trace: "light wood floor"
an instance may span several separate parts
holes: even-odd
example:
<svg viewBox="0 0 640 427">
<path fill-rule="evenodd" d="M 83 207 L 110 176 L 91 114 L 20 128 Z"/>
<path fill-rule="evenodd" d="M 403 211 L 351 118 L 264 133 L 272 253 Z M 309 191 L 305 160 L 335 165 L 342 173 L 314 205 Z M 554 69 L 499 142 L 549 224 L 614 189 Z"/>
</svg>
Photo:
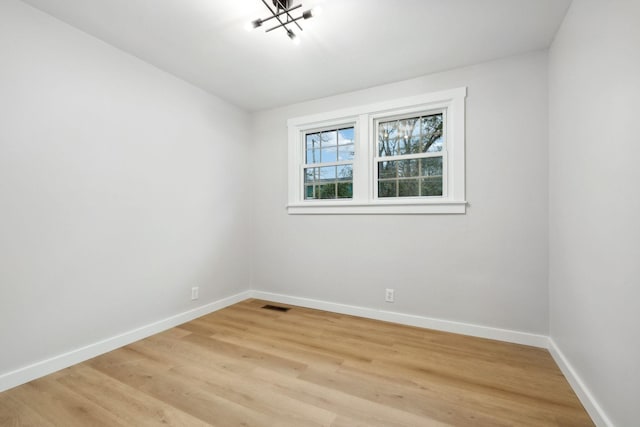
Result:
<svg viewBox="0 0 640 427">
<path fill-rule="evenodd" d="M 404 326 L 296 307 L 285 313 L 261 309 L 265 301 L 248 300 L 149 338 L 0 394 L 0 426 L 151 426 L 163 424 L 181 426 L 326 426 L 345 427 L 368 426 L 593 426 L 592 422 L 547 351 L 542 349 Z"/>
</svg>

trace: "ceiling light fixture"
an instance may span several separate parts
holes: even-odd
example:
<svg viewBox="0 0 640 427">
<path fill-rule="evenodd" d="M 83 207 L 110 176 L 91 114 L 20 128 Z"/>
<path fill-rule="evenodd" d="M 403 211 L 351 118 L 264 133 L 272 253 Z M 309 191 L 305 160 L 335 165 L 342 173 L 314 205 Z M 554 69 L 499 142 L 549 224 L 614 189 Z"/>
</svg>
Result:
<svg viewBox="0 0 640 427">
<path fill-rule="evenodd" d="M 273 7 L 268 4 L 266 0 L 261 0 L 264 5 L 269 9 L 271 16 L 261 19 L 254 20 L 247 25 L 247 29 L 252 30 L 260 27 L 266 22 L 275 19 L 279 22 L 275 25 L 265 30 L 265 32 L 270 32 L 279 28 L 284 28 L 288 37 L 292 40 L 294 44 L 300 44 L 299 38 L 290 27 L 294 25 L 301 31 L 303 30 L 298 21 L 304 19 L 309 19 L 317 14 L 317 10 L 311 10 L 304 11 L 299 17 L 295 17 L 290 13 L 302 7 L 301 3 L 292 7 L 292 0 L 272 0 Z"/>
</svg>

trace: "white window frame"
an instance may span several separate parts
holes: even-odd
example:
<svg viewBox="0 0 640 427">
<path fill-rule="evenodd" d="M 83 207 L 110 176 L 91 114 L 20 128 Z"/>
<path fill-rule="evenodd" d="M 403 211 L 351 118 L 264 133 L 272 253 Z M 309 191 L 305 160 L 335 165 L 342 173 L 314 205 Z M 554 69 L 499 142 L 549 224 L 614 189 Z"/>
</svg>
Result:
<svg viewBox="0 0 640 427">
<path fill-rule="evenodd" d="M 305 167 L 321 167 L 342 165 L 347 164 L 352 165 L 352 171 L 356 168 L 354 167 L 355 157 L 355 151 L 357 148 L 358 135 L 357 122 L 352 122 L 342 123 L 341 121 L 339 126 L 325 126 L 318 128 L 305 128 L 301 134 L 301 138 L 303 138 L 302 149 L 302 159 L 300 165 L 300 173 L 302 173 L 302 183 L 301 188 L 302 194 L 300 195 L 301 199 L 306 201 L 310 200 L 335 201 L 349 201 L 353 198 L 318 199 L 305 199 L 305 192 L 304 188 L 305 184 L 304 179 L 304 171 Z M 305 157 L 306 149 L 305 145 L 306 141 L 306 135 L 320 132 L 337 130 L 343 128 L 351 128 L 352 126 L 354 130 L 354 139 L 353 143 L 354 147 L 354 160 L 342 161 L 338 160 L 334 162 L 316 163 L 307 163 L 307 159 Z"/>
<path fill-rule="evenodd" d="M 462 87 L 351 108 L 288 119 L 288 204 L 287 209 L 289 214 L 464 214 L 466 210 L 465 189 L 465 109 L 466 87 Z M 445 115 L 444 125 L 445 145 L 443 156 L 443 197 L 419 197 L 377 198 L 377 174 L 376 169 L 377 141 L 376 124 L 378 120 L 411 114 L 422 115 L 426 113 L 443 111 Z M 304 199 L 304 134 L 317 129 L 354 125 L 353 199 Z"/>
</svg>

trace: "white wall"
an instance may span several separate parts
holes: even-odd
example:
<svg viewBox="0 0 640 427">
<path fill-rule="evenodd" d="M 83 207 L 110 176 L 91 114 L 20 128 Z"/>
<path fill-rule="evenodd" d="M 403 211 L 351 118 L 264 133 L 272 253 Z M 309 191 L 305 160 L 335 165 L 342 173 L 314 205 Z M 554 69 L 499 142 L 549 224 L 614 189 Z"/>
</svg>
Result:
<svg viewBox="0 0 640 427">
<path fill-rule="evenodd" d="M 640 383 L 640 191 L 638 187 L 640 180 L 640 2 L 627 0 L 575 0 L 551 48 L 549 81 L 550 90 L 550 336 L 614 424 L 620 426 L 639 425 L 638 390 Z"/>
<path fill-rule="evenodd" d="M 255 114 L 253 131 L 255 149 L 253 190 L 255 235 L 253 289 L 326 301 L 535 333 L 547 334 L 548 312 L 547 255 L 547 56 L 540 52 L 479 65 Z M 467 198 L 469 205 L 467 215 L 308 216 L 287 215 L 287 118 L 461 86 L 468 86 L 467 109 Z M 396 303 L 384 303 L 385 287 L 396 288 Z"/>
<path fill-rule="evenodd" d="M 249 213 L 247 169 L 248 116 L 235 108 L 163 72 L 15 0 L 1 0 L 0 15 L 0 375 L 26 365 L 245 290 L 251 278 L 247 258 Z M 200 285 L 201 300 L 190 302 L 190 287 Z"/>
</svg>

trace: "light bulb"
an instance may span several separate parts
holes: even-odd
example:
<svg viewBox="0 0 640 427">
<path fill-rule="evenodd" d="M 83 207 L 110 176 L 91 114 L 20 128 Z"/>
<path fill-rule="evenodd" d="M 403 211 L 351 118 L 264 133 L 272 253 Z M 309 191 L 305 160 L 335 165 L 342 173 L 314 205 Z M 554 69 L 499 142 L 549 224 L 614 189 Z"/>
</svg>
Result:
<svg viewBox="0 0 640 427">
<path fill-rule="evenodd" d="M 287 34 L 288 36 L 296 46 L 300 44 L 300 40 L 293 31 L 289 30 L 287 30 Z"/>
<path fill-rule="evenodd" d="M 256 20 L 249 22 L 245 25 L 245 29 L 248 31 L 250 31 L 259 27 L 262 26 L 263 21 L 260 19 L 256 19 Z"/>
</svg>

